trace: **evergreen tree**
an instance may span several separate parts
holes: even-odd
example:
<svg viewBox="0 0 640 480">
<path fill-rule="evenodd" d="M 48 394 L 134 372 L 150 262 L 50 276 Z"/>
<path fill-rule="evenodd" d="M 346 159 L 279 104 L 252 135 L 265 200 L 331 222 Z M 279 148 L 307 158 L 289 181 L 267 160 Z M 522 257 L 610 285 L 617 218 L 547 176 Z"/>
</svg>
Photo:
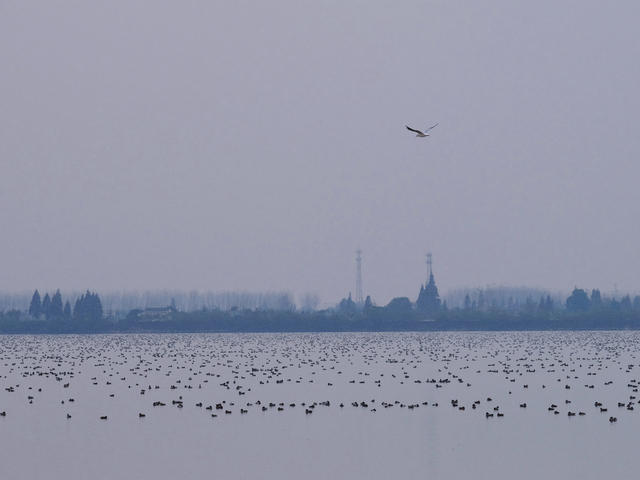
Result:
<svg viewBox="0 0 640 480">
<path fill-rule="evenodd" d="M 39 317 L 42 312 L 42 307 L 41 298 L 39 293 L 37 289 L 36 289 L 32 297 L 29 309 L 29 314 L 33 317 Z"/>
<path fill-rule="evenodd" d="M 73 315 L 74 320 L 81 321 L 97 322 L 102 319 L 103 313 L 101 302 L 98 295 L 87 290 L 86 293 L 76 300 Z"/>
<path fill-rule="evenodd" d="M 49 316 L 51 318 L 57 319 L 63 317 L 63 307 L 62 298 L 59 290 L 58 289 L 51 299 L 50 309 Z"/>
<path fill-rule="evenodd" d="M 79 320 L 84 313 L 83 310 L 83 299 L 84 295 L 80 296 L 82 297 L 77 298 L 74 305 L 73 312 L 72 316 L 74 320 Z"/>
<path fill-rule="evenodd" d="M 602 305 L 601 293 L 600 293 L 599 289 L 593 289 L 591 293 L 591 306 L 594 308 L 600 308 Z"/>
<path fill-rule="evenodd" d="M 589 308 L 591 303 L 588 296 L 586 292 L 582 289 L 575 288 L 571 295 L 567 298 L 566 302 L 566 306 L 568 310 L 574 312 L 583 311 L 587 311 Z"/>
<path fill-rule="evenodd" d="M 629 295 L 625 295 L 621 300 L 620 305 L 621 310 L 623 310 L 628 311 L 632 309 L 632 304 L 631 299 Z"/>
<path fill-rule="evenodd" d="M 46 293 L 44 299 L 43 297 L 42 306 L 42 314 L 44 314 L 45 318 L 49 320 L 50 314 L 51 304 L 51 300 L 48 293 Z"/>
<path fill-rule="evenodd" d="M 92 303 L 91 301 L 93 319 L 96 320 L 101 320 L 103 316 L 103 308 L 99 297 L 97 293 L 93 293 L 92 296 Z"/>
<path fill-rule="evenodd" d="M 633 304 L 633 308 L 636 310 L 640 310 L 640 295 L 638 295 L 634 297 Z"/>
</svg>

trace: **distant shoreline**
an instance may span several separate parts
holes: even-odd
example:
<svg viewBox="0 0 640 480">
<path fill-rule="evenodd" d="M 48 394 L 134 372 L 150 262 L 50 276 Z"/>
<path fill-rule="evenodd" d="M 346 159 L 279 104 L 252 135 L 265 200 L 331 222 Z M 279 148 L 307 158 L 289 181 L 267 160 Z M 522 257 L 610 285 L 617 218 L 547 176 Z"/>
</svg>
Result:
<svg viewBox="0 0 640 480">
<path fill-rule="evenodd" d="M 346 314 L 328 311 L 320 312 L 303 312 L 259 311 L 247 310 L 243 311 L 216 311 L 174 312 L 167 316 L 155 319 L 141 319 L 134 314 L 118 320 L 107 318 L 95 321 L 74 321 L 13 318 L 5 314 L 0 316 L 0 334 L 108 334 L 171 333 L 275 333 L 354 332 L 436 332 L 467 331 L 471 332 L 522 331 L 567 331 L 640 330 L 640 311 L 590 311 L 581 313 L 564 311 L 551 314 L 508 314 L 504 312 L 479 312 L 456 310 L 438 313 L 431 319 L 415 311 L 394 313 L 384 312 Z"/>
</svg>

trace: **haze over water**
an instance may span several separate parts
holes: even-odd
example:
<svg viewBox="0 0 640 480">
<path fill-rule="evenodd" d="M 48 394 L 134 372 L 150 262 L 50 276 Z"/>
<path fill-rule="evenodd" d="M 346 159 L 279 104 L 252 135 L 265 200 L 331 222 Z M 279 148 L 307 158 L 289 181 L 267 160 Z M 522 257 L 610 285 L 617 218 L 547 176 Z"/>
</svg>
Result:
<svg viewBox="0 0 640 480">
<path fill-rule="evenodd" d="M 364 249 L 364 291 L 381 305 L 396 296 L 414 295 L 425 276 L 424 253 L 434 251 L 440 288 L 497 284 L 538 286 L 568 292 L 576 286 L 636 292 L 640 236 L 639 137 L 636 132 L 640 78 L 637 1 L 562 0 L 465 2 L 283 1 L 271 2 L 37 2 L 3 1 L 0 10 L 0 56 L 3 60 L 0 123 L 0 263 L 9 275 L 0 275 L 0 290 L 86 291 L 177 289 L 317 292 L 324 302 L 335 302 L 353 289 L 355 248 Z M 415 138 L 403 125 L 423 128 L 439 122 L 428 139 Z"/>
<path fill-rule="evenodd" d="M 629 332 L 532 332 L 528 333 L 455 333 L 175 335 L 10 336 L 0 337 L 0 408 L 7 416 L 0 416 L 0 477 L 16 479 L 64 479 L 247 478 L 478 478 L 567 479 L 634 478 L 636 433 L 640 425 L 637 395 L 638 334 Z"/>
</svg>

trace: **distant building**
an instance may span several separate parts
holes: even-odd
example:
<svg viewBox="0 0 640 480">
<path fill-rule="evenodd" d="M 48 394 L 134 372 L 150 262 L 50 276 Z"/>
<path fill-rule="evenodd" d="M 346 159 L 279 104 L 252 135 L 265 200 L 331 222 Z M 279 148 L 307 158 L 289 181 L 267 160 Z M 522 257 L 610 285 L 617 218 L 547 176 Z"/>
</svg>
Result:
<svg viewBox="0 0 640 480">
<path fill-rule="evenodd" d="M 387 311 L 395 313 L 408 313 L 412 311 L 412 303 L 408 297 L 395 297 L 388 303 L 386 307 Z"/>
<path fill-rule="evenodd" d="M 427 283 L 425 285 L 421 285 L 420 292 L 416 303 L 416 307 L 418 311 L 426 313 L 434 313 L 440 310 L 441 306 L 441 302 L 435 281 L 432 269 L 432 256 L 429 252 L 427 255 L 427 261 L 429 278 Z"/>
<path fill-rule="evenodd" d="M 161 307 L 153 307 L 147 308 L 141 311 L 137 315 L 138 320 L 150 321 L 159 321 L 170 320 L 172 316 L 176 311 L 175 307 L 173 306 Z"/>
</svg>

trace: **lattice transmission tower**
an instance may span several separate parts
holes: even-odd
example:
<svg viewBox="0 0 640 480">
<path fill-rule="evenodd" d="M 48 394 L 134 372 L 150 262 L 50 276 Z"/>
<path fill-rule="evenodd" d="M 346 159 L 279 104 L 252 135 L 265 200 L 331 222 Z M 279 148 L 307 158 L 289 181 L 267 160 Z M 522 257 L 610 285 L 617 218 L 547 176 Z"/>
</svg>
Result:
<svg viewBox="0 0 640 480">
<path fill-rule="evenodd" d="M 362 304 L 364 301 L 363 297 L 362 276 L 362 252 L 359 248 L 356 252 L 356 279 L 355 300 L 356 304 Z"/>
</svg>

